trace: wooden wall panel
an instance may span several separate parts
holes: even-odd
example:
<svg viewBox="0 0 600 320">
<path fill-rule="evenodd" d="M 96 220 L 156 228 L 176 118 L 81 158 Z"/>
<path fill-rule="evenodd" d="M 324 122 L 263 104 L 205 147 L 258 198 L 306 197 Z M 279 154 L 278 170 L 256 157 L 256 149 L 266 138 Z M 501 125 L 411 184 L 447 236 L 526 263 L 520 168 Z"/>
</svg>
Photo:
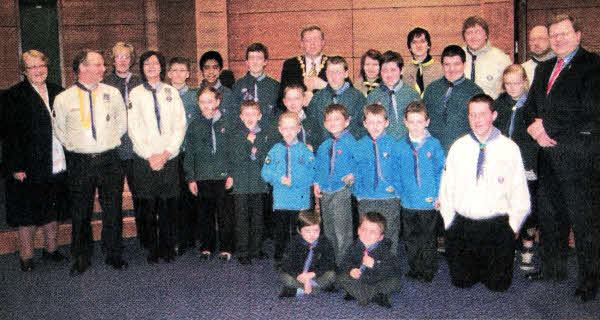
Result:
<svg viewBox="0 0 600 320">
<path fill-rule="evenodd" d="M 195 2 L 196 10 L 202 12 L 208 13 L 213 12 L 226 12 L 227 8 L 227 2 L 224 0 L 195 0 Z"/>
<path fill-rule="evenodd" d="M 0 88 L 7 88 L 21 80 L 19 66 L 19 54 L 18 49 L 19 47 L 17 33 L 17 28 L 13 26 L 12 27 L 0 26 L 0 34 L 4 35 L 0 45 L 0 55 L 2 58 L 0 61 Z"/>
<path fill-rule="evenodd" d="M 0 2 L 0 26 L 11 26 L 13 27 L 17 25 L 18 11 L 15 5 L 15 1 L 11 0 L 7 0 Z"/>
<path fill-rule="evenodd" d="M 111 0 L 82 0 L 78 1 L 72 0 L 62 0 L 62 23 L 65 25 L 86 25 L 135 24 L 144 24 L 145 0 L 129 0 L 125 1 Z"/>
<path fill-rule="evenodd" d="M 190 79 L 187 80 L 190 85 L 195 87 L 198 82 L 197 54 L 195 10 L 195 0 L 168 0 L 159 2 L 158 45 L 159 49 L 165 56 L 167 60 L 175 56 L 181 56 L 190 59 L 191 64 L 190 69 Z"/>
<path fill-rule="evenodd" d="M 485 3 L 483 6 L 483 13 L 482 17 L 488 22 L 490 35 L 489 36 L 490 42 L 495 46 L 501 49 L 513 59 L 514 49 L 514 32 L 513 28 L 514 14 L 514 8 L 506 2 L 496 2 L 494 3 Z"/>
<path fill-rule="evenodd" d="M 342 11 L 336 11 L 334 16 L 331 11 L 318 11 L 312 12 L 310 17 L 303 12 L 266 13 L 235 15 L 229 15 L 229 42 L 230 58 L 237 61 L 244 60 L 246 47 L 252 42 L 257 41 L 263 42 L 269 49 L 271 59 L 284 59 L 302 52 L 300 41 L 300 32 L 303 26 L 310 23 L 314 23 L 320 25 L 325 35 L 325 46 L 324 51 L 328 54 L 337 54 L 345 56 L 351 56 L 352 30 L 352 13 L 349 9 Z"/>
<path fill-rule="evenodd" d="M 560 8 L 567 9 L 575 8 L 592 7 L 598 7 L 599 4 L 597 0 L 555 0 L 551 1 L 543 0 L 527 0 L 527 6 L 528 10 L 544 10 Z"/>
<path fill-rule="evenodd" d="M 268 13 L 277 12 L 304 11 L 302 12 L 313 11 L 318 11 L 340 9 L 349 9 L 352 5 L 352 0 L 331 0 L 311 1 L 299 0 L 277 1 L 251 0 L 230 0 L 228 3 L 228 10 L 229 14 L 249 13 L 267 12 Z"/>
<path fill-rule="evenodd" d="M 506 2 L 506 0 L 415 0 L 409 1 L 387 0 L 379 0 L 375 1 L 371 0 L 353 0 L 353 6 L 355 9 L 362 8 L 394 8 L 433 7 L 456 6 L 466 6 L 479 5 L 484 2 L 488 3 L 493 2 Z"/>
</svg>

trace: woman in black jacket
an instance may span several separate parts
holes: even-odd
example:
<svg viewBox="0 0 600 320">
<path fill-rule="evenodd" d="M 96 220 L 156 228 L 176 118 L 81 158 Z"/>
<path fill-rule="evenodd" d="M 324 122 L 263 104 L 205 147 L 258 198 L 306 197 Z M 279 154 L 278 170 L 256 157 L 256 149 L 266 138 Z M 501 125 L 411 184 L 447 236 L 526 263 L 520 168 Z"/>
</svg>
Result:
<svg viewBox="0 0 600 320">
<path fill-rule="evenodd" d="M 55 97 L 64 89 L 60 86 L 46 82 L 48 71 L 48 59 L 43 53 L 36 50 L 29 50 L 21 56 L 21 69 L 25 77 L 23 81 L 11 87 L 7 93 L 4 109 L 5 143 L 3 150 L 4 165 L 9 175 L 6 191 L 7 205 L 7 223 L 12 227 L 18 227 L 18 239 L 22 271 L 31 271 L 35 265 L 32 260 L 36 227 L 43 227 L 45 244 L 42 256 L 44 260 L 61 261 L 66 259 L 57 249 L 58 216 L 66 211 L 66 202 L 64 180 L 66 165 L 63 147 L 53 134 L 52 126 L 53 102 Z"/>
</svg>

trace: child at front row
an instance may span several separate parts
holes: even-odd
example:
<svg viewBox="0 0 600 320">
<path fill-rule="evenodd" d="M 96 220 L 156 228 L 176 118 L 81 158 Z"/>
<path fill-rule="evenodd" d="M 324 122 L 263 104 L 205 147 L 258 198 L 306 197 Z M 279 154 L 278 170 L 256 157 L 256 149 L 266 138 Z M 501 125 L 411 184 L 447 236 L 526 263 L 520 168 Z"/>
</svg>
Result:
<svg viewBox="0 0 600 320">
<path fill-rule="evenodd" d="M 280 298 L 299 296 L 306 294 L 317 293 L 319 288 L 328 291 L 333 290 L 333 286 L 335 279 L 335 266 L 333 253 L 333 249 L 326 237 L 320 236 L 320 218 L 319 214 L 313 211 L 303 211 L 299 213 L 297 221 L 297 229 L 299 236 L 292 238 L 290 243 L 284 255 L 280 278 L 282 285 L 279 294 Z"/>
<path fill-rule="evenodd" d="M 344 300 L 351 300 L 355 299 L 362 305 L 373 302 L 388 308 L 392 307 L 390 297 L 392 293 L 400 290 L 401 284 L 401 270 L 399 260 L 394 252 L 390 252 L 391 240 L 384 236 L 386 228 L 386 218 L 378 212 L 368 212 L 361 215 L 358 231 L 358 238 L 345 254 L 337 277 L 339 285 L 345 292 Z"/>
<path fill-rule="evenodd" d="M 439 207 L 437 199 L 440 181 L 445 159 L 443 149 L 439 141 L 428 133 L 426 128 L 429 123 L 429 119 L 425 104 L 420 101 L 413 101 L 408 104 L 405 110 L 404 121 L 405 125 L 408 129 L 408 134 L 399 140 L 394 155 L 396 160 L 398 181 L 397 189 L 401 194 L 402 209 L 403 241 L 406 249 L 410 271 L 405 275 L 409 278 L 431 282 L 438 269 L 436 230 L 438 215 L 435 210 Z"/>
<path fill-rule="evenodd" d="M 359 140 L 356 145 L 355 156 L 357 164 L 354 189 L 354 193 L 358 201 L 358 213 L 362 214 L 373 211 L 381 213 L 389 223 L 385 233 L 387 238 L 391 240 L 393 253 L 397 253 L 400 224 L 400 204 L 399 195 L 395 187 L 397 174 L 393 157 L 393 150 L 397 142 L 391 135 L 385 134 L 389 123 L 386 110 L 381 104 L 370 104 L 364 108 L 364 119 L 363 124 L 367 130 L 368 134 Z"/>
<path fill-rule="evenodd" d="M 296 233 L 296 220 L 300 210 L 310 209 L 310 188 L 314 179 L 314 158 L 313 154 L 304 143 L 299 142 L 297 136 L 301 129 L 300 120 L 297 114 L 292 112 L 285 112 L 279 116 L 278 129 L 283 138 L 283 142 L 273 145 L 266 158 L 260 174 L 264 180 L 273 186 L 273 218 L 275 226 L 274 234 L 275 250 L 274 257 L 276 270 L 280 268 L 283 255 L 286 246 L 289 241 Z"/>
<path fill-rule="evenodd" d="M 195 196 L 197 225 L 199 230 L 195 230 L 200 242 L 201 259 L 205 260 L 210 258 L 216 249 L 216 226 L 215 219 L 217 219 L 220 245 L 218 258 L 225 261 L 229 261 L 233 250 L 233 230 L 234 222 L 230 207 L 226 202 L 228 197 L 227 190 L 231 188 L 233 182 L 227 171 L 227 157 L 229 153 L 227 143 L 226 117 L 218 110 L 221 99 L 221 92 L 211 86 L 202 86 L 198 91 L 198 103 L 201 113 L 188 127 L 185 139 L 185 146 L 184 171 L 189 190 Z"/>
<path fill-rule="evenodd" d="M 264 225 L 264 204 L 267 191 L 267 185 L 262 179 L 260 174 L 263 163 L 269 148 L 268 132 L 259 126 L 262 115 L 258 102 L 251 100 L 241 102 L 240 108 L 239 122 L 233 129 L 229 138 L 229 146 L 231 151 L 229 157 L 229 172 L 233 179 L 233 195 L 235 207 L 235 226 L 237 258 L 242 265 L 250 264 L 252 258 L 264 259 L 265 255 L 262 251 L 262 237 Z"/>
<path fill-rule="evenodd" d="M 329 139 L 325 140 L 318 149 L 316 157 L 316 173 L 314 187 L 314 194 L 316 198 L 320 198 L 321 214 L 323 218 L 324 233 L 333 245 L 337 264 L 339 264 L 346 249 L 351 245 L 353 238 L 353 229 L 351 197 L 351 186 L 354 181 L 354 171 L 356 167 L 354 152 L 356 145 L 356 141 L 348 129 L 350 118 L 347 108 L 340 104 L 330 104 L 323 109 L 324 126 L 331 135 Z"/>
</svg>

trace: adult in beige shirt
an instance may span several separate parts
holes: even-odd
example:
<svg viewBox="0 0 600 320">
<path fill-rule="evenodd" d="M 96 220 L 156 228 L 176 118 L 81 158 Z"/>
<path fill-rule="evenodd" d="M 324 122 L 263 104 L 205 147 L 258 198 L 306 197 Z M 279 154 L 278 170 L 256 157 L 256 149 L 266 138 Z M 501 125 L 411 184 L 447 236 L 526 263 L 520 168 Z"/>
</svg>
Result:
<svg viewBox="0 0 600 320">
<path fill-rule="evenodd" d="M 119 198 L 120 174 L 118 153 L 116 149 L 121 143 L 121 137 L 126 131 L 127 126 L 124 102 L 118 89 L 101 83 L 105 69 L 103 57 L 98 50 L 82 49 L 75 56 L 73 63 L 73 70 L 78 76 L 75 84 L 57 96 L 54 102 L 54 133 L 65 148 L 68 174 L 67 183 L 68 191 L 71 202 L 72 230 L 71 251 L 75 261 L 71 269 L 71 275 L 77 275 L 86 271 L 90 264 L 90 255 L 93 250 L 92 233 L 90 224 L 96 188 L 98 188 L 99 198 L 102 209 L 102 245 L 106 263 L 116 269 L 126 268 L 127 264 L 122 258 L 122 216 Z"/>
<path fill-rule="evenodd" d="M 129 96 L 128 114 L 129 136 L 132 140 L 134 153 L 133 168 L 137 186 L 137 192 L 140 199 L 140 209 L 144 216 L 144 227 L 148 238 L 143 242 L 149 246 L 148 263 L 157 263 L 159 258 L 169 262 L 175 259 L 175 221 L 177 216 L 178 206 L 177 198 L 180 190 L 178 163 L 179 152 L 186 130 L 186 116 L 183 104 L 177 89 L 163 82 L 166 71 L 165 57 L 159 52 L 155 51 L 147 51 L 140 56 L 140 72 L 143 83 L 132 90 Z"/>
</svg>

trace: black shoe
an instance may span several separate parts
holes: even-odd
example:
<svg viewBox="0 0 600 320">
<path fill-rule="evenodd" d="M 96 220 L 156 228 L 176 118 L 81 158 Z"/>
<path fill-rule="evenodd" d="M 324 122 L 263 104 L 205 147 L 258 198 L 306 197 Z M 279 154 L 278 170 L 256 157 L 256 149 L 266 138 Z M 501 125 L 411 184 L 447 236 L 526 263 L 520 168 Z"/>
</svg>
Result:
<svg viewBox="0 0 600 320">
<path fill-rule="evenodd" d="M 423 274 L 422 277 L 423 281 L 430 283 L 433 280 L 434 276 L 433 274 Z"/>
<path fill-rule="evenodd" d="M 392 308 L 392 305 L 389 296 L 382 294 L 377 294 L 373 299 L 374 302 L 380 306 L 387 308 Z"/>
<path fill-rule="evenodd" d="M 323 292 L 334 293 L 338 292 L 340 290 L 334 285 L 330 285 L 330 286 L 323 288 Z"/>
<path fill-rule="evenodd" d="M 42 252 L 42 258 L 43 260 L 57 262 L 68 261 L 68 258 L 62 254 L 57 250 L 56 250 L 52 252 L 48 252 L 48 251 L 44 249 Z"/>
<path fill-rule="evenodd" d="M 405 274 L 405 277 L 409 279 L 416 280 L 420 280 L 422 277 L 422 275 L 415 271 L 411 270 Z"/>
<path fill-rule="evenodd" d="M 251 258 L 245 257 L 239 257 L 238 260 L 241 265 L 247 265 L 252 264 L 251 260 L 249 259 Z"/>
<path fill-rule="evenodd" d="M 275 271 L 280 272 L 282 269 L 283 261 L 281 260 L 276 260 L 278 259 L 274 260 L 274 267 Z"/>
<path fill-rule="evenodd" d="M 121 269 L 127 269 L 129 264 L 120 257 L 110 257 L 105 260 L 105 264 L 108 265 L 112 266 L 113 268 L 118 270 Z"/>
<path fill-rule="evenodd" d="M 591 286 L 587 286 L 581 285 L 576 289 L 575 293 L 575 297 L 579 299 L 583 302 L 587 302 L 595 299 L 598 290 L 598 286 L 595 285 Z"/>
<path fill-rule="evenodd" d="M 167 249 L 161 254 L 160 258 L 162 258 L 165 262 L 169 263 L 173 261 L 175 261 L 177 254 L 175 250 L 176 249 Z"/>
<path fill-rule="evenodd" d="M 230 261 L 231 257 L 231 253 L 226 252 L 222 252 L 218 255 L 218 259 L 223 261 L 226 262 Z"/>
<path fill-rule="evenodd" d="M 76 261 L 73 265 L 70 271 L 70 275 L 73 276 L 77 276 L 83 274 L 88 268 L 90 264 L 90 260 L 87 256 L 81 255 L 76 258 Z"/>
<path fill-rule="evenodd" d="M 355 300 L 355 297 L 350 294 L 347 291 L 344 295 L 343 299 L 347 301 Z"/>
<path fill-rule="evenodd" d="M 154 250 L 150 250 L 150 252 L 147 257 L 147 263 L 150 264 L 155 264 L 159 262 L 159 255 L 157 250 L 153 249 Z"/>
<path fill-rule="evenodd" d="M 259 251 L 259 252 L 256 256 L 256 258 L 260 260 L 264 260 L 269 258 L 268 254 L 264 253 L 263 251 Z"/>
<path fill-rule="evenodd" d="M 22 271 L 25 272 L 29 272 L 33 270 L 34 269 L 34 265 L 33 260 L 32 258 L 24 260 L 20 259 L 20 266 Z"/>
<path fill-rule="evenodd" d="M 524 278 L 530 281 L 540 281 L 544 280 L 544 275 L 542 271 L 538 271 L 529 273 L 527 273 Z"/>
<path fill-rule="evenodd" d="M 280 290 L 278 296 L 280 298 L 296 297 L 296 289 L 283 286 Z"/>
</svg>

